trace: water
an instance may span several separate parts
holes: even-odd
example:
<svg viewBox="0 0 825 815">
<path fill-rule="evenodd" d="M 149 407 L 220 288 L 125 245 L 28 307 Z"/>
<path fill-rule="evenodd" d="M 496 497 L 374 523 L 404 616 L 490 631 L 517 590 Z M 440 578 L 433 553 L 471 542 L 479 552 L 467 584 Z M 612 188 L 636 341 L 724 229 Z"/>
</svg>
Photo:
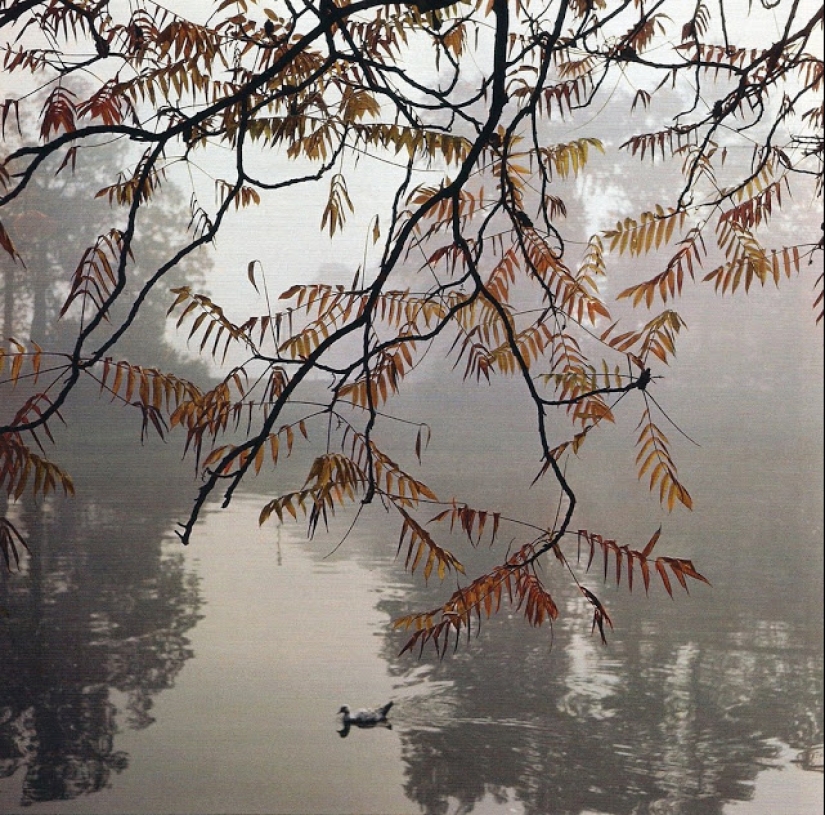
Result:
<svg viewBox="0 0 825 815">
<path fill-rule="evenodd" d="M 617 625 L 607 648 L 593 637 L 572 596 L 554 633 L 532 630 L 511 613 L 484 625 L 478 638 L 444 659 L 397 657 L 402 639 L 388 627 L 392 616 L 421 604 L 426 591 L 393 569 L 394 539 L 382 528 L 380 515 L 366 523 L 360 536 L 332 555 L 334 536 L 307 545 L 295 527 L 256 526 L 263 495 L 242 495 L 227 511 L 209 511 L 195 545 L 182 553 L 171 532 L 177 506 L 164 505 L 165 520 L 147 511 L 122 514 L 98 502 L 75 510 L 73 523 L 34 513 L 22 519 L 42 534 L 41 562 L 3 582 L 4 630 L 0 812 L 201 813 L 723 813 L 727 815 L 822 812 L 822 775 L 795 763 L 803 747 L 822 737 L 822 609 L 790 602 L 822 587 L 810 554 L 775 578 L 760 569 L 736 582 L 742 595 L 720 600 L 725 581 L 714 564 L 715 589 L 698 586 L 690 597 L 628 596 L 605 588 Z M 374 704 L 393 698 L 392 728 L 354 729 L 341 739 L 335 714 L 340 704 Z"/>
<path fill-rule="evenodd" d="M 821 758 L 808 751 L 823 741 L 823 557 L 821 361 L 787 370 L 791 336 L 773 338 L 774 356 L 761 356 L 758 376 L 739 377 L 721 367 L 711 379 L 698 351 L 678 373 L 681 390 L 660 382 L 656 395 L 703 446 L 681 442 L 677 457 L 698 509 L 693 513 L 664 513 L 632 476 L 633 425 L 616 427 L 615 439 L 567 463 L 581 501 L 576 523 L 640 548 L 661 523 L 660 553 L 692 558 L 714 586 L 696 585 L 670 599 L 655 579 L 649 594 L 601 582 L 600 563 L 587 580 L 607 604 L 615 624 L 606 647 L 591 632 L 587 611 L 556 569 L 548 577 L 563 614 L 553 628 L 530 629 L 514 609 L 505 609 L 452 655 L 399 655 L 405 636 L 390 627 L 394 617 L 432 607 L 453 589 L 404 574 L 395 558 L 399 526 L 377 506 L 338 549 L 348 519 L 308 544 L 301 525 L 256 525 L 267 482 L 254 483 L 224 511 L 211 504 L 189 549 L 180 548 L 173 531 L 188 509 L 196 485 L 174 456 L 135 458 L 126 447 L 100 449 L 97 438 L 75 441 L 77 499 L 14 509 L 33 546 L 20 573 L 0 576 L 0 813 L 403 813 L 497 815 L 818 815 L 823 809 Z M 528 444 L 530 421 L 510 392 L 484 388 L 472 404 L 461 392 L 434 409 L 439 389 L 422 382 L 413 393 L 428 416 L 460 416 L 462 423 L 438 428 L 426 460 L 439 491 L 457 474 L 460 494 L 528 516 L 553 505 L 553 493 L 526 489 L 536 465 Z M 338 707 L 379 704 L 394 699 L 390 726 L 339 734 Z M 502 554 L 483 547 L 459 553 L 472 576 Z M 485 481 L 492 453 L 501 478 Z"/>
</svg>

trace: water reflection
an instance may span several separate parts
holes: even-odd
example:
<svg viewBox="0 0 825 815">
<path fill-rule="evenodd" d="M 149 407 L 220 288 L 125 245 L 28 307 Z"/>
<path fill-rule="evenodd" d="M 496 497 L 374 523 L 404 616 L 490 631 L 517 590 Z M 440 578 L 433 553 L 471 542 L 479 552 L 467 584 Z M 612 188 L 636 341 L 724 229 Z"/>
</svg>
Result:
<svg viewBox="0 0 825 815">
<path fill-rule="evenodd" d="M 446 659 L 398 657 L 403 637 L 390 629 L 389 620 L 414 608 L 432 607 L 432 587 L 399 576 L 393 557 L 398 538 L 379 509 L 331 558 L 337 535 L 308 544 L 291 527 L 258 529 L 254 518 L 262 497 L 239 496 L 229 510 L 208 514 L 197 545 L 185 552 L 164 543 L 183 506 L 165 485 L 138 501 L 112 484 L 92 500 L 77 499 L 56 511 L 25 505 L 20 521 L 33 543 L 25 574 L 0 577 L 0 683 L 0 781 L 20 779 L 20 806 L 32 811 L 63 812 L 43 805 L 85 797 L 86 812 L 289 812 L 560 815 L 731 815 L 730 805 L 753 798 L 755 781 L 770 768 L 815 777 L 823 726 L 820 509 L 793 498 L 797 485 L 792 478 L 773 480 L 767 493 L 734 482 L 724 512 L 730 538 L 752 540 L 756 551 L 747 558 L 734 546 L 713 548 L 711 531 L 704 531 L 702 568 L 715 582 L 671 599 L 599 585 L 617 625 L 606 648 L 591 634 L 576 597 L 562 582 L 556 587 L 563 614 L 553 631 L 528 629 L 517 614 L 502 614 Z M 392 727 L 342 731 L 334 712 L 348 699 L 357 707 L 393 696 Z M 777 515 L 795 501 L 800 511 L 783 515 L 781 538 L 753 518 Z M 472 549 L 461 553 L 471 575 L 492 555 Z M 816 811 L 816 795 L 809 789 L 787 813 Z M 598 515 L 600 503 L 583 495 L 583 510 Z M 722 521 L 710 509 L 702 522 L 712 531 Z M 743 458 L 737 471 L 755 472 Z M 163 715 L 153 705 L 162 695 Z"/>
<path fill-rule="evenodd" d="M 821 658 L 806 650 L 798 638 L 768 645 L 755 638 L 747 650 L 736 650 L 733 636 L 680 642 L 660 631 L 635 639 L 631 633 L 612 642 L 609 650 L 576 632 L 557 632 L 553 651 L 537 644 L 524 654 L 524 637 L 507 624 L 485 634 L 470 659 L 449 660 L 432 666 L 432 677 L 451 683 L 447 700 L 441 692 L 440 711 L 418 726 L 415 713 L 402 735 L 406 773 L 405 792 L 426 813 L 470 812 L 489 796 L 518 800 L 526 813 L 723 813 L 726 802 L 749 799 L 756 774 L 778 755 L 780 741 L 801 748 L 822 737 Z M 492 649 L 488 659 L 480 649 Z"/>
<path fill-rule="evenodd" d="M 473 811 L 489 798 L 519 801 L 525 813 L 671 813 L 722 814 L 728 802 L 749 800 L 757 774 L 777 761 L 784 747 L 803 757 L 823 736 L 821 636 L 786 619 L 744 619 L 722 598 L 710 592 L 657 614 L 655 623 L 627 598 L 613 597 L 613 607 L 622 624 L 606 649 L 585 631 L 573 607 L 556 630 L 552 650 L 538 632 L 525 632 L 519 619 L 488 624 L 466 655 L 429 663 L 431 678 L 447 686 L 420 727 L 415 715 L 402 736 L 406 769 L 405 792 L 428 815 Z M 401 677 L 409 667 L 391 656 L 386 654 Z M 806 808 L 786 812 L 816 812 L 816 799 L 808 799 Z M 758 587 L 765 595 L 772 588 L 763 581 Z"/>
<path fill-rule="evenodd" d="M 346 738 L 352 729 L 364 729 L 383 728 L 391 730 L 393 725 L 387 721 L 368 723 L 369 724 L 357 723 L 353 724 L 348 721 L 344 721 L 339 728 L 337 732 L 341 738 Z"/>
<path fill-rule="evenodd" d="M 192 653 L 186 635 L 200 617 L 197 580 L 180 553 L 165 552 L 160 542 L 173 508 L 157 494 L 150 505 L 139 506 L 115 489 L 90 502 L 81 500 L 42 507 L 24 500 L 18 522 L 27 534 L 31 552 L 22 574 L 0 577 L 0 608 L 4 617 L 0 635 L 0 779 L 23 772 L 21 804 L 72 799 L 104 789 L 129 766 L 129 755 L 115 747 L 115 736 L 121 728 L 142 729 L 154 722 L 151 712 L 155 695 L 170 687 Z"/>
</svg>

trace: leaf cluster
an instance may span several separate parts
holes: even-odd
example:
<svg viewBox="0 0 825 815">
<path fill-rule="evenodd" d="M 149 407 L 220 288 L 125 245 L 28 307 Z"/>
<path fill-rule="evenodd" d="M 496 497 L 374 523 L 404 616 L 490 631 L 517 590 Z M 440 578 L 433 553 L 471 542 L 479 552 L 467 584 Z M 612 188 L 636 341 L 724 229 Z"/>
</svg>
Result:
<svg viewBox="0 0 825 815">
<path fill-rule="evenodd" d="M 0 353 L 0 384 L 13 406 L 0 429 L 0 483 L 14 501 L 30 486 L 38 497 L 72 489 L 70 477 L 44 454 L 51 425 L 81 379 L 92 377 L 104 398 L 138 412 L 141 434 L 178 435 L 202 480 L 179 535 L 188 544 L 207 500 L 219 492 L 226 507 L 244 480 L 273 469 L 278 485 L 261 510 L 260 521 L 305 521 L 309 538 L 345 508 L 356 516 L 378 503 L 398 521 L 397 560 L 416 577 L 457 581 L 452 595 L 435 610 L 404 616 L 397 626 L 411 634 L 404 651 L 432 645 L 439 654 L 508 605 L 535 626 L 553 623 L 561 608 L 542 569 L 558 568 L 569 577 L 602 640 L 614 622 L 594 590 L 582 584 L 567 553 L 577 512 L 576 487 L 567 476 L 566 462 L 628 412 L 636 422 L 636 471 L 667 513 L 694 506 L 653 385 L 666 374 L 688 323 L 680 311 L 687 286 L 712 284 L 721 294 L 745 294 L 755 285 L 805 275 L 824 249 L 820 233 L 794 225 L 796 201 L 821 191 L 823 62 L 814 46 L 822 37 L 823 11 L 813 3 L 749 5 L 747 26 L 732 28 L 728 0 L 686 8 L 677 3 L 521 1 L 391 3 L 386 0 L 257 3 L 222 0 L 203 23 L 162 5 L 35 1 L 0 5 L 3 70 L 33 90 L 0 99 L 0 249 L 16 275 L 21 273 L 26 236 L 9 212 L 45 174 L 102 173 L 92 196 L 109 205 L 112 219 L 80 250 L 59 288 L 59 319 L 78 318 L 69 353 L 9 340 Z M 396 416 L 397 400 L 437 353 L 454 366 L 439 373 L 483 385 L 498 376 L 531 405 L 537 468 L 533 488 L 551 492 L 545 522 L 537 527 L 438 493 L 417 473 L 430 439 L 429 425 Z M 348 266 L 344 279 L 289 280 L 271 294 L 277 271 L 258 243 L 244 247 L 248 283 L 265 305 L 235 320 L 219 296 L 170 282 L 175 269 L 223 237 L 227 219 L 264 206 L 274 230 L 290 223 L 295 201 L 317 187 L 319 242 Z M 173 372 L 127 362 L 118 349 L 152 294 L 170 290 L 167 318 L 220 373 L 203 389 Z M 574 536 L 592 564 L 598 551 L 626 589 L 657 578 L 672 597 L 675 583 L 707 582 L 688 559 L 651 555 L 660 533 L 638 551 L 586 530 Z M 651 189 L 634 191 L 632 211 L 622 209 L 614 226 L 583 235 L 575 223 L 605 157 L 634 167 L 644 160 Z M 136 292 L 128 286 L 140 232 L 178 186 L 186 187 L 190 216 Z M 499 543 L 505 520 L 532 535 L 483 575 L 466 575 L 462 560 L 420 516 L 425 507 L 470 546 Z M 117 170 L 108 172 L 80 160 L 115 141 L 129 146 Z M 0 549 L 9 567 L 23 544 L 16 530 L 0 518 Z M 352 233 L 365 251 L 360 265 L 336 254 Z M 383 167 L 371 197 L 352 178 Z M 408 440 L 407 453 L 390 456 L 383 438 Z M 775 32 L 768 44 L 745 41 L 749 28 Z M 821 320 L 823 275 L 818 275 L 814 305 Z M 620 131 L 618 151 L 611 149 L 607 125 Z"/>
</svg>

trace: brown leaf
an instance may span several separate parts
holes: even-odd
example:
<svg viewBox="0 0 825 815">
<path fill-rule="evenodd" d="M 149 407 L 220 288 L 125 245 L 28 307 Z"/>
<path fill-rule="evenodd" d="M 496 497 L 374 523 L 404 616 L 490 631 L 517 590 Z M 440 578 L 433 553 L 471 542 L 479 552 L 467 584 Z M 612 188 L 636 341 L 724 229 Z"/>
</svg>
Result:
<svg viewBox="0 0 825 815">
<path fill-rule="evenodd" d="M 653 535 L 646 545 L 641 554 L 643 558 L 648 558 L 652 552 L 661 534 L 662 529 L 661 524 L 657 531 Z"/>
<path fill-rule="evenodd" d="M 658 572 L 664 586 L 669 595 L 673 598 L 673 593 L 670 580 L 667 571 L 664 560 L 663 558 L 658 558 L 655 562 L 655 567 Z"/>
</svg>

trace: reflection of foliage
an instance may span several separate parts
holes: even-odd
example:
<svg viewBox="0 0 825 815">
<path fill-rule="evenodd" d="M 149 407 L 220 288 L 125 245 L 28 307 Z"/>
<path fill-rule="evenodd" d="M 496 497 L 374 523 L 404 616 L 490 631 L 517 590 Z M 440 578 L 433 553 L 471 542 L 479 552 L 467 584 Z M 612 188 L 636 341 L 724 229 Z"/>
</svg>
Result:
<svg viewBox="0 0 825 815">
<path fill-rule="evenodd" d="M 140 729 L 152 723 L 150 712 L 155 695 L 170 686 L 192 653 L 185 633 L 197 623 L 200 600 L 195 577 L 187 572 L 181 554 L 162 554 L 160 543 L 169 510 L 157 502 L 145 517 L 138 509 L 126 513 L 130 501 L 117 502 L 117 494 L 110 491 L 107 498 L 117 503 L 76 504 L 56 526 L 53 515 L 31 506 L 19 521 L 29 534 L 31 552 L 22 575 L 0 584 L 0 604 L 6 610 L 0 634 L 4 658 L 0 666 L 0 742 L 2 775 L 7 778 L 26 765 L 22 803 L 72 798 L 100 790 L 110 784 L 110 776 L 127 768 L 128 756 L 114 748 L 118 724 Z M 119 692 L 124 695 L 126 711 L 119 710 Z"/>
<path fill-rule="evenodd" d="M 551 813 L 672 811 L 720 815 L 728 801 L 749 799 L 757 767 L 768 765 L 776 752 L 765 740 L 774 737 L 801 749 L 822 736 L 822 682 L 816 654 L 802 650 L 798 639 L 768 642 L 756 632 L 738 650 L 730 643 L 747 635 L 710 630 L 696 642 L 673 643 L 679 613 L 657 625 L 639 624 L 631 610 L 624 609 L 629 629 L 624 637 L 617 634 L 608 652 L 587 637 L 570 631 L 571 621 L 558 624 L 552 654 L 542 642 L 533 648 L 511 621 L 500 621 L 480 635 L 485 641 L 467 659 L 455 658 L 430 665 L 433 700 L 424 695 L 398 707 L 406 724 L 401 730 L 407 794 L 428 815 L 469 811 L 486 796 L 507 795 L 521 804 L 530 815 Z M 387 654 L 402 675 L 409 669 L 389 652 L 391 644 Z M 673 809 L 658 809 L 667 801 Z"/>
<path fill-rule="evenodd" d="M 128 766 L 128 758 L 124 753 L 113 750 L 114 708 L 108 700 L 108 691 L 104 688 L 90 688 L 78 698 L 77 688 L 54 688 L 46 704 L 35 704 L 10 724 L 17 729 L 20 738 L 28 742 L 29 749 L 20 759 L 7 761 L 7 770 L 11 775 L 22 762 L 28 766 L 23 789 L 23 803 L 28 804 L 40 801 L 63 800 L 99 791 L 107 786 L 112 772 L 119 773 Z M 70 732 L 75 738 L 66 739 Z"/>
<path fill-rule="evenodd" d="M 578 614 L 584 603 L 571 586 L 556 586 L 556 601 L 567 613 L 560 616 L 549 640 L 546 631 L 524 630 L 516 616 L 499 614 L 458 652 L 443 661 L 427 650 L 413 666 L 397 656 L 405 640 L 388 633 L 382 653 L 398 680 L 397 728 L 402 738 L 407 793 L 424 813 L 469 812 L 485 797 L 504 793 L 532 815 L 549 813 L 618 812 L 651 815 L 656 812 L 721 813 L 729 802 L 749 800 L 757 771 L 779 762 L 778 742 L 797 752 L 823 740 L 821 549 L 811 517 L 822 517 L 811 495 L 800 512 L 793 482 L 773 485 L 763 510 L 776 517 L 776 529 L 764 529 L 764 515 L 750 511 L 732 526 L 743 507 L 753 507 L 755 484 L 765 477 L 751 468 L 730 482 L 730 498 L 707 517 L 709 541 L 721 530 L 752 542 L 753 550 L 744 556 L 733 547 L 718 546 L 709 565 L 716 589 L 696 585 L 703 602 L 691 603 L 674 590 L 674 602 L 651 606 L 635 565 L 640 590 L 631 595 L 614 587 L 616 551 L 608 545 L 609 571 L 604 583 L 603 549 L 597 540 L 588 585 L 599 589 L 611 614 L 624 620 L 606 649 L 590 637 Z M 393 620 L 430 603 L 428 586 L 412 584 L 406 597 L 383 599 L 381 609 Z M 464 563 L 468 570 L 483 568 L 488 553 L 481 547 Z M 652 574 L 650 592 L 668 596 L 661 580 Z M 582 563 L 590 558 L 590 543 L 582 540 Z M 786 567 L 781 572 L 770 567 L 780 558 Z M 797 543 L 791 550 L 785 545 L 788 535 Z M 767 454 L 758 447 L 754 461 Z"/>
<path fill-rule="evenodd" d="M 95 646 L 104 649 L 110 686 L 128 694 L 129 726 L 140 729 L 155 721 L 148 712 L 152 705 L 152 698 L 161 691 L 172 687 L 175 675 L 193 654 L 183 633 L 193 627 L 199 618 L 197 583 L 194 576 L 185 572 L 183 555 L 166 555 L 160 562 L 157 576 L 133 592 L 133 608 L 126 619 L 115 613 L 104 622 L 99 618 L 95 625 L 103 628 L 104 635 L 95 641 Z M 157 621 L 168 615 L 170 608 L 176 609 L 171 628 L 157 628 Z M 118 589 L 110 594 L 111 609 L 118 610 Z M 170 666 L 178 666 L 171 672 Z"/>
</svg>

